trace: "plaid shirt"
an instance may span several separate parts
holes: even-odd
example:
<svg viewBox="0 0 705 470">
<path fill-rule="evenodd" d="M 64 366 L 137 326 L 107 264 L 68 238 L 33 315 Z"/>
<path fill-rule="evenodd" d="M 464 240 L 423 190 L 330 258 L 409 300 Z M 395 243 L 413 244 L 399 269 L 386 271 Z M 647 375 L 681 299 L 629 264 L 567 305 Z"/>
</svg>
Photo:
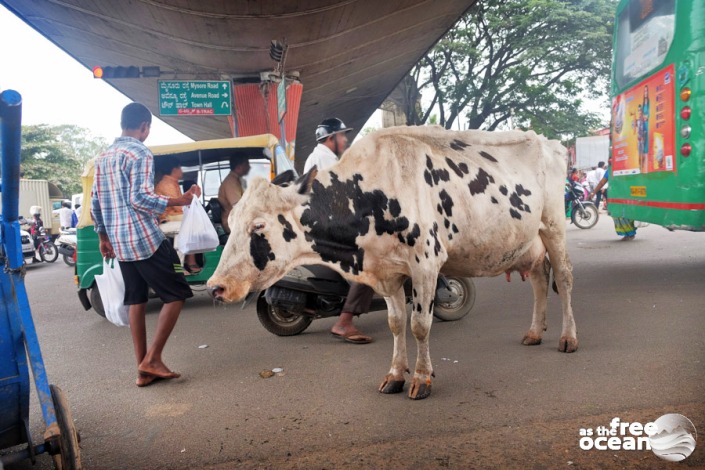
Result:
<svg viewBox="0 0 705 470">
<path fill-rule="evenodd" d="M 153 156 L 147 147 L 137 139 L 130 137 L 119 137 L 107 150 L 96 159 L 91 205 L 96 232 L 107 234 L 119 261 L 135 261 L 150 258 L 166 238 L 158 226 L 157 218 L 167 207 L 168 198 L 154 193 L 154 184 Z"/>
</svg>

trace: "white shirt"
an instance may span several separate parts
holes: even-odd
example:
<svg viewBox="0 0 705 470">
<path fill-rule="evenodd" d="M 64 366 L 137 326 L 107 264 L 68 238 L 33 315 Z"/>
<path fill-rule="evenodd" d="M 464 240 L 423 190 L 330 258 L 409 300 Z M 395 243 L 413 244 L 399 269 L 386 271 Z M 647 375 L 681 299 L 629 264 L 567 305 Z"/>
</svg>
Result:
<svg viewBox="0 0 705 470">
<path fill-rule="evenodd" d="M 598 183 L 599 182 L 599 178 L 597 178 L 597 170 L 592 170 L 587 172 L 586 181 L 587 184 L 589 185 L 591 189 L 595 187 Z"/>
<path fill-rule="evenodd" d="M 71 227 L 71 223 L 72 215 L 73 211 L 66 207 L 62 207 L 61 209 L 55 210 L 54 209 L 53 213 L 58 213 L 61 227 Z"/>
<path fill-rule="evenodd" d="M 303 172 L 306 173 L 315 165 L 319 171 L 325 170 L 338 162 L 338 159 L 334 152 L 320 142 L 306 160 Z"/>
<path fill-rule="evenodd" d="M 600 168 L 598 167 L 595 171 L 595 177 L 597 182 L 596 184 L 603 178 L 605 173 L 605 169 L 604 168 Z"/>
</svg>

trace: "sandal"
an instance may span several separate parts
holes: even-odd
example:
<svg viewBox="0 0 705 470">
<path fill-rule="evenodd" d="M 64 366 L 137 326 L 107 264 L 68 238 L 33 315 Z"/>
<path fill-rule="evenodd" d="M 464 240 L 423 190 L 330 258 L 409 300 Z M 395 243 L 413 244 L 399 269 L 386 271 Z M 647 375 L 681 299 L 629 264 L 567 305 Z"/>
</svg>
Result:
<svg viewBox="0 0 705 470">
<path fill-rule="evenodd" d="M 201 267 L 195 264 L 191 264 L 189 265 L 184 265 L 184 270 L 190 275 L 194 275 L 198 274 L 202 271 Z"/>
</svg>

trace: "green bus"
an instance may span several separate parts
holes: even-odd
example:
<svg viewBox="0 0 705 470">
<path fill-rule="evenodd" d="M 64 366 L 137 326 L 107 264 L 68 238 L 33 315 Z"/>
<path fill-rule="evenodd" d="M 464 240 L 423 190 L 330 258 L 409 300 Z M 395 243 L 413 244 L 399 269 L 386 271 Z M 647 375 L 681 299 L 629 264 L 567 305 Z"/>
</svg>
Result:
<svg viewBox="0 0 705 470">
<path fill-rule="evenodd" d="M 705 231 L 705 114 L 700 112 L 705 108 L 705 0 L 621 0 L 617 8 L 614 35 L 611 86 L 612 110 L 611 139 L 611 170 L 608 194 L 611 215 L 661 225 L 672 230 Z"/>
</svg>

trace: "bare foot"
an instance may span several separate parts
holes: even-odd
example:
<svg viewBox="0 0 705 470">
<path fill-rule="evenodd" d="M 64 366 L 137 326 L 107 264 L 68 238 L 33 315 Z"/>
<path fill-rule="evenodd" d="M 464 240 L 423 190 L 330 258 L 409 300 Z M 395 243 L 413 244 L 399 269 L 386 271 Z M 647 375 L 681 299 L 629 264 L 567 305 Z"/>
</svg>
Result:
<svg viewBox="0 0 705 470">
<path fill-rule="evenodd" d="M 149 385 L 154 382 L 157 378 L 157 377 L 151 375 L 147 375 L 140 372 L 138 372 L 138 377 L 136 381 L 136 385 L 139 387 L 144 387 Z"/>
<path fill-rule="evenodd" d="M 153 364 L 146 363 L 142 362 L 138 367 L 138 372 L 143 375 L 165 379 L 171 379 L 178 378 L 182 375 L 180 373 L 169 370 L 163 363 Z"/>
</svg>

